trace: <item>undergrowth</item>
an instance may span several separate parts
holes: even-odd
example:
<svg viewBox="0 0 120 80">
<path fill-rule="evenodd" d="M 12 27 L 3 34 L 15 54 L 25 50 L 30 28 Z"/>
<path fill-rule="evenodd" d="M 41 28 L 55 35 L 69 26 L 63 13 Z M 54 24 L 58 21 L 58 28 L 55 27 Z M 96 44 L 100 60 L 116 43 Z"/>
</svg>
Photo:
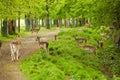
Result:
<svg viewBox="0 0 120 80">
<path fill-rule="evenodd" d="M 104 47 L 104 49 L 99 49 L 96 40 L 101 38 L 101 36 L 99 33 L 100 31 L 95 29 L 87 28 L 81 27 L 83 28 L 79 28 L 83 31 L 79 33 L 78 28 L 68 28 L 60 31 L 60 32 L 56 41 L 49 41 L 49 53 L 46 53 L 46 51 L 42 49 L 41 49 L 35 53 L 30 57 L 27 59 L 23 60 L 20 64 L 20 68 L 28 78 L 30 80 L 108 80 L 110 79 L 115 80 L 119 80 L 120 78 L 119 79 L 120 73 L 119 75 L 120 69 L 119 70 L 120 64 L 119 63 L 120 59 L 119 58 L 120 54 L 117 54 L 120 52 L 117 52 L 115 46 L 114 48 L 114 44 L 111 39 L 110 39 L 103 41 Z M 95 47 L 96 49 L 96 53 L 91 53 L 90 51 L 86 51 L 79 48 L 78 45 L 84 45 L 84 44 L 76 42 L 74 38 L 75 35 L 77 35 L 77 37 L 83 37 L 87 39 L 87 41 L 86 45 L 91 45 Z M 107 66 L 107 70 L 106 68 Z M 107 32 L 108 34 L 108 31 Z"/>
</svg>

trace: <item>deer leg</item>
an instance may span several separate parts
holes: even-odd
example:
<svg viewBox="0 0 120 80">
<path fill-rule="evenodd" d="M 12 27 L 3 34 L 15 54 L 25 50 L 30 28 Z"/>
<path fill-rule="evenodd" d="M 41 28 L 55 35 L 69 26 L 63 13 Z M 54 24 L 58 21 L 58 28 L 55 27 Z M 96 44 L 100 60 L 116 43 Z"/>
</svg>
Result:
<svg viewBox="0 0 120 80">
<path fill-rule="evenodd" d="M 14 61 L 15 59 L 15 52 L 13 50 L 11 53 L 11 60 Z"/>
<path fill-rule="evenodd" d="M 20 59 L 19 58 L 19 49 L 17 49 L 16 54 L 16 60 Z"/>
</svg>

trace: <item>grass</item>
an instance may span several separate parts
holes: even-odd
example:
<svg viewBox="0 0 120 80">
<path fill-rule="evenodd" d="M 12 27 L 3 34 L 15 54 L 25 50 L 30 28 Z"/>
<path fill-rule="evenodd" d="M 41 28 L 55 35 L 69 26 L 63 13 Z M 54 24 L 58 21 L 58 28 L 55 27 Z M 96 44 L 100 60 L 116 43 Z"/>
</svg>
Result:
<svg viewBox="0 0 120 80">
<path fill-rule="evenodd" d="M 63 28 L 58 35 L 58 40 L 53 42 L 54 41 L 49 41 L 49 54 L 47 53 L 43 50 L 42 49 L 33 54 L 32 56 L 27 59 L 23 60 L 20 64 L 20 68 L 25 74 L 28 78 L 30 80 L 70 80 L 68 79 L 75 80 L 107 80 L 111 79 L 111 76 L 112 75 L 104 74 L 107 72 L 103 66 L 106 65 L 108 66 L 109 64 L 109 68 L 108 70 L 110 74 L 114 75 L 112 78 L 114 80 L 119 80 L 120 78 L 119 79 L 120 74 L 119 73 L 120 71 L 119 66 L 120 66 L 119 62 L 120 60 L 118 56 L 120 56 L 116 51 L 114 45 L 113 41 L 111 39 L 104 41 L 104 49 L 102 50 L 98 49 L 97 44 L 95 40 L 97 38 L 101 39 L 101 35 L 100 35 L 98 30 L 94 29 L 90 29 L 82 27 L 80 28 Z M 88 51 L 85 51 L 79 48 L 77 45 L 84 45 L 76 42 L 73 36 L 76 35 L 79 37 L 84 37 L 88 40 L 87 45 L 91 45 L 95 46 L 97 51 L 97 55 Z M 84 32 L 79 32 L 78 29 L 82 29 L 83 31 Z M 115 59 L 111 59 L 112 56 Z M 108 34 L 108 31 L 107 32 Z"/>
</svg>

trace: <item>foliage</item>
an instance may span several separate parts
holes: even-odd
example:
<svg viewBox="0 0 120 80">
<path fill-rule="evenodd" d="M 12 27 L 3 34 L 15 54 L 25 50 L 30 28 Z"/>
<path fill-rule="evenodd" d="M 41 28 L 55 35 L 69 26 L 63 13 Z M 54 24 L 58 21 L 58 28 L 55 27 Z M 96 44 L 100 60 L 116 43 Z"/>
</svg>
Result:
<svg viewBox="0 0 120 80">
<path fill-rule="evenodd" d="M 99 80 L 105 80 L 110 79 L 110 75 L 104 74 L 106 73 L 103 66 L 105 65 L 109 65 L 109 66 L 108 70 L 110 74 L 114 74 L 114 80 L 119 79 L 119 64 L 118 59 L 119 61 L 118 55 L 119 55 L 115 50 L 113 41 L 111 39 L 104 41 L 104 48 L 105 49 L 101 50 L 96 47 L 97 51 L 97 55 L 94 54 L 88 51 L 85 51 L 79 48 L 78 45 L 78 44 L 82 44 L 77 42 L 76 42 L 73 36 L 77 34 L 80 38 L 80 34 L 83 34 L 82 38 L 83 37 L 85 37 L 89 40 L 91 41 L 86 44 L 97 46 L 97 43 L 95 42 L 95 38 L 102 37 L 100 36 L 99 31 L 97 34 L 95 29 L 88 29 L 83 27 L 79 29 L 85 30 L 83 31 L 85 32 L 80 32 L 76 31 L 80 28 L 69 28 L 62 30 L 61 31 L 58 35 L 58 40 L 54 41 L 49 41 L 49 54 L 42 50 L 39 51 L 34 54 L 29 58 L 24 60 L 20 65 L 21 70 L 25 73 L 28 77 L 29 78 L 33 80 L 57 80 L 64 80 L 68 79 L 77 80 L 94 80 L 92 79 Z M 111 57 L 114 57 L 114 60 L 111 60 Z M 92 38 L 89 37 L 93 34 Z M 99 34 L 99 35 L 95 35 L 98 34 Z M 91 42 L 92 41 L 94 42 Z"/>
</svg>

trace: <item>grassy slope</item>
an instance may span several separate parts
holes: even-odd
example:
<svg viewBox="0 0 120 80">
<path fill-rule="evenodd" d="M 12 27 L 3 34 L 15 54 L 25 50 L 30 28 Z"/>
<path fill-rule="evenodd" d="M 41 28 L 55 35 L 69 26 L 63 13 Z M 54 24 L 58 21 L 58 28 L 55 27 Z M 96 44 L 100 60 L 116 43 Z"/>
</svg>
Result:
<svg viewBox="0 0 120 80">
<path fill-rule="evenodd" d="M 105 80 L 110 79 L 111 75 L 114 75 L 114 77 L 113 79 L 118 80 L 115 76 L 119 76 L 119 72 L 120 70 L 118 69 L 120 65 L 117 59 L 119 59 L 117 52 L 115 52 L 114 44 L 113 44 L 112 40 L 108 40 L 104 41 L 104 48 L 103 50 L 99 50 L 97 47 L 97 44 L 95 40 L 96 38 L 100 38 L 102 36 L 99 34 L 99 30 L 94 29 L 82 28 L 81 28 L 83 32 L 78 32 L 78 28 L 69 28 L 61 30 L 61 31 L 58 36 L 58 40 L 53 42 L 54 41 L 49 41 L 50 47 L 49 45 L 49 50 L 50 50 L 49 54 L 45 53 L 44 49 L 37 52 L 30 57 L 31 58 L 26 59 L 20 63 L 20 67 L 21 69 L 30 80 L 65 80 L 69 79 L 76 80 Z M 85 51 L 79 48 L 77 44 L 82 45 L 84 44 L 77 43 L 74 39 L 73 37 L 74 35 L 78 35 L 78 37 L 84 37 L 88 39 L 87 45 L 91 45 L 95 46 L 97 50 L 96 54 L 92 53 L 88 52 L 90 51 Z M 110 58 L 113 57 L 113 59 Z M 108 69 L 105 68 L 108 67 Z"/>
</svg>

